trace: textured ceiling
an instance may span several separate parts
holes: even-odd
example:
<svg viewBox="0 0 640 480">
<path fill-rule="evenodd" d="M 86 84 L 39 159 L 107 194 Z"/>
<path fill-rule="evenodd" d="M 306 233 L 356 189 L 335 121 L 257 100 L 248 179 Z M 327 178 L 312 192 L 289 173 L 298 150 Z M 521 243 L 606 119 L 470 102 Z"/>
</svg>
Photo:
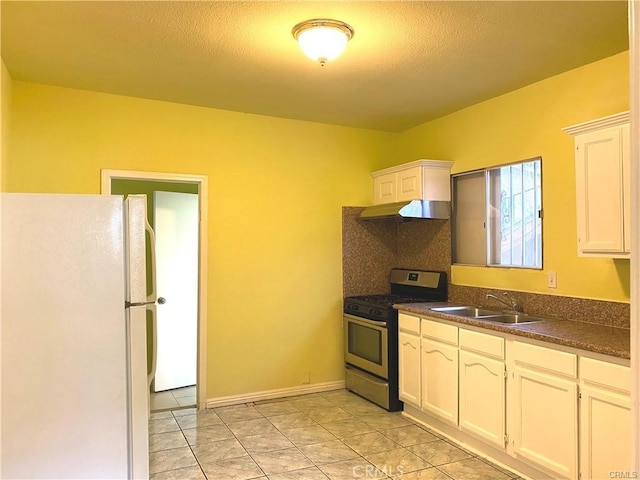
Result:
<svg viewBox="0 0 640 480">
<path fill-rule="evenodd" d="M 267 1 L 231 2 L 227 1 L 69 2 L 24 2 L 4 0 L 1 5 L 2 57 L 13 79 L 251 113 L 397 132 L 556 74 L 628 49 L 627 26 L 626 1 L 506 1 L 502 2 L 484 1 L 375 1 L 301 2 Z M 343 56 L 323 67 L 304 56 L 291 36 L 292 26 L 303 20 L 322 16 L 348 22 L 356 31 Z"/>
</svg>

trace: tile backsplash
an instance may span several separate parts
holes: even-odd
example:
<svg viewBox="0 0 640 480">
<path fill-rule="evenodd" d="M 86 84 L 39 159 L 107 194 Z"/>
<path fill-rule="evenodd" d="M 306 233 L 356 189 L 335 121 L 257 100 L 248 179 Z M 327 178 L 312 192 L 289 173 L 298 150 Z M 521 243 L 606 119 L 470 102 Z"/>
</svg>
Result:
<svg viewBox="0 0 640 480">
<path fill-rule="evenodd" d="M 402 220 L 390 219 L 360 220 L 359 215 L 364 207 L 343 207 L 342 241 L 343 245 L 343 296 L 389 293 L 389 273 L 392 268 L 400 268 L 445 271 L 450 278 L 451 249 L 449 220 Z"/>
<path fill-rule="evenodd" d="M 388 220 L 362 221 L 357 218 L 364 207 L 343 207 L 342 211 L 343 281 L 343 296 L 363 295 L 389 292 L 389 271 L 398 264 L 397 245 L 397 231 L 394 224 Z"/>
<path fill-rule="evenodd" d="M 389 273 L 392 268 L 401 268 L 446 271 L 450 283 L 451 259 L 451 233 L 449 220 L 404 220 L 386 219 L 362 221 L 358 217 L 364 207 L 342 207 L 343 278 L 343 296 L 389 293 Z M 630 305 L 626 303 L 510 291 L 526 313 L 557 317 L 568 320 L 625 328 L 630 328 Z M 449 301 L 453 303 L 468 304 L 493 308 L 502 308 L 494 301 L 485 297 L 488 292 L 499 296 L 502 291 L 479 287 L 456 285 L 449 283 Z"/>
</svg>

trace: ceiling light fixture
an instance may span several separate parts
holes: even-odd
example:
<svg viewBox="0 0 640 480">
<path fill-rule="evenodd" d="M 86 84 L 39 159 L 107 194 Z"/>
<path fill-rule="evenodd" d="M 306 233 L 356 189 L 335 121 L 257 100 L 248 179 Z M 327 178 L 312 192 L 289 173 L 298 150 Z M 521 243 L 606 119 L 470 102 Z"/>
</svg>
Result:
<svg viewBox="0 0 640 480">
<path fill-rule="evenodd" d="M 296 25 L 292 31 L 293 36 L 298 42 L 304 54 L 315 61 L 319 61 L 322 66 L 328 61 L 335 59 L 345 50 L 347 43 L 354 35 L 354 29 L 349 25 L 340 21 L 328 19 L 315 19 L 302 22 Z"/>
</svg>

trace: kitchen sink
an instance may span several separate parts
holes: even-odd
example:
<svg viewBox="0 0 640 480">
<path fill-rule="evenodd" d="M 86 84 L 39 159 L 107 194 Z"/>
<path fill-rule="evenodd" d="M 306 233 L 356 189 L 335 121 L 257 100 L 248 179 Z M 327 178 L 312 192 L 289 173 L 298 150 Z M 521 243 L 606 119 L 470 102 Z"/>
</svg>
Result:
<svg viewBox="0 0 640 480">
<path fill-rule="evenodd" d="M 482 316 L 493 315 L 500 315 L 501 312 L 470 306 L 448 306 L 446 307 L 435 307 L 430 309 L 433 311 L 444 313 L 457 316 L 470 317 L 470 318 Z"/>
<path fill-rule="evenodd" d="M 525 314 L 517 313 L 518 314 L 504 314 L 483 316 L 479 317 L 475 317 L 474 319 L 492 322 L 496 322 L 506 324 L 519 324 L 539 322 L 545 320 L 542 318 L 533 316 Z"/>
<path fill-rule="evenodd" d="M 460 317 L 469 318 L 475 320 L 499 323 L 504 324 L 521 324 L 538 322 L 546 320 L 544 318 L 522 313 L 508 313 L 472 306 L 448 306 L 444 307 L 434 307 L 430 309 L 433 311 Z"/>
</svg>

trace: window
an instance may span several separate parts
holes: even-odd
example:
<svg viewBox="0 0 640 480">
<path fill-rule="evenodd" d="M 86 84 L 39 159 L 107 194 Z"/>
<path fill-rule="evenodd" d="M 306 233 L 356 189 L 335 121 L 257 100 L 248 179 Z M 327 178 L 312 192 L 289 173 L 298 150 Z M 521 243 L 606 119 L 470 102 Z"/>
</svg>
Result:
<svg viewBox="0 0 640 480">
<path fill-rule="evenodd" d="M 453 176 L 453 199 L 452 238 L 453 262 L 463 264 L 534 268 L 542 269 L 542 212 L 541 189 L 541 158 L 522 162 Z"/>
</svg>

